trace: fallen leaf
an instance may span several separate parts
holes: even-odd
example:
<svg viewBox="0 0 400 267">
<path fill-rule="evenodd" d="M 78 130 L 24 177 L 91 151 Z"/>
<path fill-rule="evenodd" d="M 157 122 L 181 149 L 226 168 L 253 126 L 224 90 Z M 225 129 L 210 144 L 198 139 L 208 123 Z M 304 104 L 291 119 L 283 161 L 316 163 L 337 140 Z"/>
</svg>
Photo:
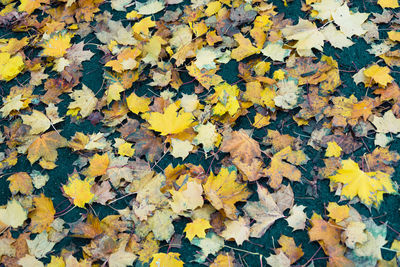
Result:
<svg viewBox="0 0 400 267">
<path fill-rule="evenodd" d="M 32 164 L 38 160 L 41 159 L 46 161 L 55 162 L 57 158 L 57 148 L 65 147 L 67 144 L 67 140 L 55 131 L 51 131 L 40 136 L 36 138 L 33 142 L 28 148 L 28 155 L 27 157 L 31 164 Z"/>
<path fill-rule="evenodd" d="M 0 209 L 0 222 L 8 226 L 15 228 L 22 226 L 24 222 L 27 218 L 27 213 L 25 210 L 17 200 L 14 199 L 8 202 L 6 207 Z"/>
<path fill-rule="evenodd" d="M 245 201 L 249 196 L 251 194 L 245 185 L 236 182 L 237 176 L 236 168 L 232 167 L 227 168 L 223 167 L 220 171 L 216 177 L 211 171 L 211 175 L 207 178 L 207 182 L 203 186 L 206 197 L 217 210 L 223 210 L 227 217 L 233 220 L 238 219 L 237 210 L 234 204 L 239 201 Z"/>
<path fill-rule="evenodd" d="M 262 237 L 269 228 L 274 222 L 280 218 L 284 217 L 282 212 L 277 205 L 274 200 L 272 196 L 268 191 L 268 189 L 263 187 L 258 184 L 257 193 L 258 193 L 259 201 L 257 202 L 247 202 L 243 209 L 250 217 L 256 221 L 250 228 L 250 236 L 258 238 Z"/>
<path fill-rule="evenodd" d="M 190 241 L 194 240 L 192 239 L 197 236 L 199 238 L 204 238 L 206 237 L 206 233 L 205 230 L 212 228 L 212 227 L 208 221 L 204 219 L 197 219 L 192 222 L 187 224 L 184 230 L 185 234 L 186 232 L 186 236 Z"/>
</svg>

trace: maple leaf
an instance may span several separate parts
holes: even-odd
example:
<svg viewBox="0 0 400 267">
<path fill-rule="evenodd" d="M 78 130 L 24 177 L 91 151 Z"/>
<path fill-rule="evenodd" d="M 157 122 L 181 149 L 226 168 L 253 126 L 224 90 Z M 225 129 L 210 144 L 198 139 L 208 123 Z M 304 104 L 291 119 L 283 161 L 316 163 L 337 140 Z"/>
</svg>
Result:
<svg viewBox="0 0 400 267">
<path fill-rule="evenodd" d="M 19 94 L 13 97 L 7 96 L 8 97 L 4 100 L 2 101 L 4 102 L 3 106 L 0 110 L 2 113 L 2 117 L 6 117 L 13 111 L 17 111 L 24 107 L 24 103 L 22 100 L 22 96 L 23 95 Z"/>
<path fill-rule="evenodd" d="M 20 115 L 23 120 L 24 124 L 31 126 L 30 133 L 31 135 L 39 134 L 46 131 L 51 125 L 51 123 L 47 116 L 41 112 L 34 109 L 31 115 Z"/>
<path fill-rule="evenodd" d="M 278 219 L 284 217 L 282 212 L 277 205 L 272 196 L 268 191 L 268 189 L 261 186 L 257 183 L 257 190 L 259 201 L 255 202 L 247 202 L 243 209 L 250 217 L 257 221 L 251 227 L 250 236 L 258 238 L 262 237 L 270 226 Z"/>
<path fill-rule="evenodd" d="M 240 184 L 236 182 L 237 176 L 236 167 L 231 167 L 227 168 L 223 167 L 220 171 L 216 177 L 212 172 L 203 186 L 206 197 L 217 210 L 223 210 L 228 218 L 235 220 L 237 217 L 237 211 L 235 205 L 236 202 L 241 201 L 245 201 L 251 193 L 244 184 Z"/>
<path fill-rule="evenodd" d="M 264 166 L 261 155 L 261 150 L 258 142 L 252 139 L 245 131 L 242 130 L 238 131 L 234 131 L 227 136 L 225 136 L 221 145 L 220 150 L 224 152 L 229 152 L 233 158 L 233 162 L 240 172 L 244 174 L 245 179 L 251 181 L 255 181 L 266 175 Z"/>
<path fill-rule="evenodd" d="M 89 168 L 84 173 L 90 177 L 95 177 L 100 176 L 105 174 L 109 165 L 109 160 L 108 153 L 107 155 L 106 153 L 102 155 L 96 154 L 89 160 L 90 164 Z"/>
<path fill-rule="evenodd" d="M 93 57 L 94 53 L 89 50 L 83 50 L 84 46 L 84 41 L 80 42 L 71 46 L 71 47 L 67 49 L 66 59 L 67 59 L 73 63 L 79 65 L 84 61 L 88 61 Z"/>
<path fill-rule="evenodd" d="M 81 208 L 84 208 L 85 204 L 90 203 L 94 200 L 94 195 L 91 191 L 92 183 L 94 179 L 95 178 L 88 177 L 84 179 L 86 180 L 81 180 L 78 173 L 73 173 L 73 174 L 69 176 L 68 183 L 65 185 L 63 185 L 63 190 L 65 194 L 73 200 L 73 204 Z"/>
<path fill-rule="evenodd" d="M 172 196 L 172 200 L 170 204 L 173 211 L 178 214 L 184 211 L 190 210 L 194 210 L 199 207 L 202 207 L 204 202 L 202 196 L 203 190 L 202 186 L 198 182 L 193 180 L 189 180 L 186 184 L 186 186 L 182 186 L 178 191 L 172 189 L 170 192 Z"/>
<path fill-rule="evenodd" d="M 0 209 L 0 222 L 8 226 L 15 228 L 22 226 L 24 222 L 27 218 L 27 213 L 20 203 L 17 200 L 13 199 L 7 203 L 6 207 Z"/>
<path fill-rule="evenodd" d="M 228 220 L 224 222 L 226 228 L 225 229 L 221 234 L 221 236 L 225 238 L 225 240 L 227 240 L 234 239 L 237 245 L 242 245 L 244 241 L 248 240 L 250 236 L 250 221 L 248 217 L 240 217 L 236 220 L 232 221 L 233 220 Z"/>
<path fill-rule="evenodd" d="M 145 97 L 141 97 L 137 96 L 133 91 L 132 94 L 127 97 L 126 100 L 129 110 L 136 114 L 143 113 L 144 113 L 150 110 L 149 105 L 151 103 L 151 99 Z"/>
<path fill-rule="evenodd" d="M 334 224 L 332 224 L 324 220 L 323 220 L 321 216 L 315 213 L 313 213 L 313 215 L 310 220 L 311 226 L 312 226 L 308 233 L 311 241 L 322 241 L 324 245 L 329 246 L 333 246 L 340 243 L 340 235 L 341 231 L 340 228 L 335 227 Z"/>
<path fill-rule="evenodd" d="M 262 54 L 269 57 L 273 60 L 275 61 L 279 61 L 283 62 L 286 57 L 289 56 L 290 52 L 290 49 L 286 49 L 282 48 L 283 44 L 283 42 L 282 41 L 278 41 L 274 43 L 270 42 L 267 42 L 265 47 L 261 50 Z"/>
<path fill-rule="evenodd" d="M 48 240 L 48 233 L 45 231 L 35 236 L 37 237 L 32 240 L 28 240 L 26 241 L 29 249 L 29 254 L 34 256 L 39 259 L 45 257 L 47 253 L 49 253 L 55 245 L 57 243 Z"/>
<path fill-rule="evenodd" d="M 233 255 L 233 253 L 220 253 L 214 260 L 210 267 L 214 267 L 229 266 L 234 266 L 235 264 L 235 259 Z M 217 3 L 219 3 L 218 1 Z"/>
<path fill-rule="evenodd" d="M 126 244 L 124 245 L 120 245 L 120 248 L 109 256 L 108 260 L 109 264 L 110 267 L 124 267 L 131 266 L 137 258 L 137 256 L 131 252 L 128 252 L 125 250 Z M 125 243 L 127 242 L 122 242 Z"/>
<path fill-rule="evenodd" d="M 266 260 L 269 265 L 273 267 L 291 267 L 290 260 L 283 252 L 279 252 L 281 253 L 274 255 L 270 255 Z"/>
<path fill-rule="evenodd" d="M 33 200 L 35 207 L 35 209 L 31 212 L 30 212 L 28 216 L 31 220 L 30 228 L 33 234 L 34 233 L 40 233 L 48 229 L 54 220 L 54 216 L 56 212 L 54 208 L 53 203 L 50 198 L 45 197 L 44 193 L 39 195 L 41 196 L 34 197 Z"/>
<path fill-rule="evenodd" d="M 361 25 L 366 21 L 370 13 L 366 13 L 350 12 L 350 10 L 346 3 L 339 7 L 332 13 L 333 20 L 336 24 L 340 26 L 340 30 L 348 37 L 355 35 L 359 36 L 367 32 Z"/>
<path fill-rule="evenodd" d="M 0 55 L 0 64 L 2 67 L 0 70 L 0 80 L 9 81 L 16 77 L 24 68 L 25 66 L 22 56 L 18 54 L 13 56 L 12 57 L 9 53 L 5 53 L 1 52 Z"/>
<path fill-rule="evenodd" d="M 82 117 L 82 118 L 86 118 L 88 116 L 92 113 L 96 106 L 98 101 L 94 94 L 92 90 L 87 87 L 86 85 L 82 85 L 82 90 L 74 90 L 70 95 L 70 96 L 74 101 L 69 103 L 68 109 L 79 109 L 79 112 Z"/>
<path fill-rule="evenodd" d="M 297 49 L 296 50 L 300 56 L 312 56 L 313 54 L 311 49 L 315 48 L 321 51 L 324 44 L 324 35 L 320 32 L 318 30 L 315 24 L 307 20 L 300 18 L 298 24 L 294 26 L 287 26 L 282 29 L 282 33 L 285 38 L 289 40 L 295 40 L 299 41 L 293 46 Z"/>
<path fill-rule="evenodd" d="M 385 86 L 393 81 L 393 77 L 389 76 L 390 70 L 387 66 L 383 67 L 379 66 L 380 65 L 375 64 L 364 70 L 364 75 L 367 77 L 371 78 L 375 82 L 382 86 Z"/>
<path fill-rule="evenodd" d="M 171 144 L 172 148 L 171 155 L 175 157 L 176 158 L 180 157 L 184 160 L 189 154 L 192 151 L 194 147 L 191 143 L 191 142 L 187 140 L 183 141 L 178 139 L 172 138 L 171 140 Z"/>
<path fill-rule="evenodd" d="M 282 246 L 274 251 L 278 252 L 279 251 L 285 253 L 288 257 L 290 260 L 291 265 L 301 258 L 304 254 L 303 250 L 302 249 L 300 244 L 300 246 L 296 246 L 296 244 L 293 238 L 283 235 L 279 238 L 278 243 Z"/>
<path fill-rule="evenodd" d="M 207 122 L 207 124 L 200 124 L 193 127 L 196 132 L 198 133 L 196 137 L 193 140 L 193 144 L 197 145 L 202 144 L 205 152 L 209 152 L 214 149 L 215 145 L 215 144 L 218 140 L 219 135 L 216 130 L 216 126 L 210 122 Z"/>
<path fill-rule="evenodd" d="M 212 228 L 212 227 L 209 222 L 209 221 L 199 218 L 201 219 L 197 219 L 190 223 L 186 224 L 184 231 L 186 234 L 186 236 L 191 242 L 196 235 L 199 238 L 204 238 L 206 237 L 206 233 L 205 230 Z"/>
<path fill-rule="evenodd" d="M 59 58 L 63 56 L 67 51 L 67 49 L 71 47 L 71 43 L 70 42 L 73 35 L 72 33 L 66 33 L 66 31 L 61 31 L 63 32 L 58 32 L 51 34 L 48 40 L 44 40 L 44 42 L 40 45 L 45 49 L 42 51 L 42 55 L 47 56 Z"/>
<path fill-rule="evenodd" d="M 335 26 L 333 24 L 329 24 L 329 25 L 322 29 L 321 32 L 324 36 L 326 40 L 330 42 L 330 44 L 336 48 L 338 48 L 342 49 L 342 48 L 351 46 L 355 43 L 350 39 L 342 32 L 337 30 Z"/>
<path fill-rule="evenodd" d="M 399 6 L 398 0 L 378 0 L 377 3 L 379 5 L 383 8 L 398 8 Z"/>
<path fill-rule="evenodd" d="M 215 73 L 218 71 L 218 68 L 213 69 L 209 70 L 203 69 L 201 70 L 197 68 L 194 62 L 193 61 L 191 65 L 187 65 L 186 68 L 187 69 L 190 76 L 195 77 L 196 80 L 203 86 L 207 89 L 210 89 L 211 86 L 216 86 L 221 83 L 223 82 L 223 80 L 221 76 Z"/>
<path fill-rule="evenodd" d="M 269 183 L 272 188 L 278 188 L 282 182 L 283 176 L 293 181 L 300 181 L 301 176 L 301 172 L 294 166 L 284 161 L 287 161 L 295 165 L 298 165 L 306 163 L 308 159 L 306 155 L 303 151 L 299 150 L 300 151 L 292 151 L 291 147 L 288 146 L 277 153 L 273 156 L 270 163 L 270 167 L 267 170 L 265 174 L 271 178 Z"/>
<path fill-rule="evenodd" d="M 361 202 L 368 206 L 374 205 L 378 208 L 383 198 L 383 194 L 387 193 L 391 194 L 396 193 L 389 175 L 380 171 L 366 173 L 359 169 L 358 164 L 349 158 L 348 160 L 342 160 L 342 168 L 337 171 L 337 174 L 329 177 L 333 182 L 343 183 L 341 194 L 347 198 L 352 199 L 357 196 L 360 198 Z"/>
<path fill-rule="evenodd" d="M 18 11 L 21 12 L 26 12 L 29 14 L 30 14 L 38 8 L 41 7 L 41 4 L 49 4 L 49 0 L 22 0 L 19 6 L 18 7 Z"/>
<path fill-rule="evenodd" d="M 290 216 L 287 217 L 286 220 L 287 221 L 289 226 L 293 228 L 293 231 L 298 230 L 303 230 L 305 227 L 305 222 L 307 218 L 307 216 L 304 211 L 304 209 L 307 207 L 300 205 L 295 205 L 290 211 Z"/>
<path fill-rule="evenodd" d="M 379 133 L 392 133 L 396 134 L 400 132 L 400 119 L 396 118 L 396 116 L 394 115 L 392 110 L 389 110 L 381 117 L 374 115 L 371 120 L 372 124 L 378 129 L 375 130 Z"/>
<path fill-rule="evenodd" d="M 238 33 L 233 36 L 235 40 L 239 45 L 238 47 L 232 50 L 231 57 L 232 58 L 238 61 L 240 61 L 247 57 L 260 52 L 260 49 L 253 46 L 251 43 L 250 39 L 245 38 L 241 33 Z"/>
<path fill-rule="evenodd" d="M 221 250 L 224 246 L 224 239 L 217 235 L 212 231 L 209 231 L 206 236 L 205 238 L 199 238 L 195 237 L 191 242 L 193 244 L 201 248 L 202 250 L 202 254 L 196 256 L 196 261 L 202 263 L 204 262 L 209 254 L 214 254 Z"/>
<path fill-rule="evenodd" d="M 67 144 L 67 140 L 55 131 L 51 131 L 40 136 L 36 138 L 33 142 L 28 148 L 28 155 L 27 157 L 31 164 L 32 164 L 41 158 L 42 160 L 51 162 L 55 162 L 57 158 L 57 148 L 65 147 Z"/>
<path fill-rule="evenodd" d="M 32 179 L 31 179 L 30 175 L 25 172 L 19 172 L 10 176 L 6 181 L 10 181 L 10 185 L 9 187 L 12 194 L 16 194 L 19 192 L 25 195 L 31 194 L 33 191 Z"/>
<path fill-rule="evenodd" d="M 179 253 L 169 252 L 171 253 L 157 253 L 153 255 L 153 259 L 150 264 L 150 267 L 161 267 L 159 266 L 168 267 L 183 267 L 184 263 L 184 262 L 179 259 L 180 255 Z"/>
<path fill-rule="evenodd" d="M 347 205 L 339 206 L 337 203 L 333 202 L 329 202 L 327 209 L 328 213 L 329 211 L 329 216 L 330 218 L 335 220 L 337 223 L 349 217 L 349 213 L 350 209 Z"/>
<path fill-rule="evenodd" d="M 155 136 L 153 132 L 149 130 L 142 126 L 138 131 L 135 131 L 129 134 L 126 138 L 127 141 L 135 142 L 135 155 L 139 156 L 145 156 L 148 161 L 152 162 L 160 158 L 163 152 L 163 146 L 161 138 Z"/>
<path fill-rule="evenodd" d="M 179 133 L 190 127 L 194 119 L 192 113 L 187 113 L 182 110 L 181 109 L 178 113 L 179 105 L 177 102 L 171 104 L 165 108 L 164 113 L 155 112 L 151 112 L 147 121 L 150 123 L 150 129 L 157 131 L 162 135 L 174 134 Z"/>
<path fill-rule="evenodd" d="M 340 157 L 342 150 L 342 149 L 335 141 L 331 141 L 327 143 L 328 146 L 325 155 L 327 157 Z"/>
<path fill-rule="evenodd" d="M 341 0 L 323 0 L 319 2 L 315 2 L 311 4 L 313 10 L 317 12 L 318 13 L 312 16 L 314 16 L 319 19 L 323 21 L 326 20 L 332 20 L 332 15 L 336 10 L 338 8 L 343 5 L 343 1 Z"/>
</svg>

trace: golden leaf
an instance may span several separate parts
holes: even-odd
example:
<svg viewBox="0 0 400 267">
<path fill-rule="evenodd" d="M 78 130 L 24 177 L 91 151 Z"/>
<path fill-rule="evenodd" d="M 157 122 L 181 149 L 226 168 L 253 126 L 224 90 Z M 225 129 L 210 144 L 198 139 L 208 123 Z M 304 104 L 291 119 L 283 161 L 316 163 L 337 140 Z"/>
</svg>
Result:
<svg viewBox="0 0 400 267">
<path fill-rule="evenodd" d="M 40 136 L 36 138 L 34 142 L 28 147 L 28 155 L 27 157 L 31 164 L 32 164 L 41 158 L 46 161 L 55 162 L 58 156 L 57 152 L 57 148 L 65 147 L 67 144 L 67 140 L 55 131 L 51 131 Z"/>
<path fill-rule="evenodd" d="M 387 193 L 391 194 L 396 193 L 395 189 L 389 175 L 380 171 L 366 173 L 361 170 L 360 169 L 357 163 L 350 159 L 346 160 L 342 160 L 342 168 L 337 171 L 337 174 L 329 177 L 333 182 L 339 183 L 343 183 L 341 194 L 347 198 L 352 199 L 357 196 L 360 198 L 361 202 L 368 206 L 373 204 L 377 207 L 379 207 L 380 203 L 383 199 L 383 194 Z"/>
<path fill-rule="evenodd" d="M 35 204 L 35 209 L 31 212 L 30 212 L 28 216 L 31 220 L 31 223 L 30 228 L 33 234 L 34 233 L 40 233 L 46 230 L 51 225 L 54 220 L 55 210 L 53 206 L 53 203 L 51 199 L 44 196 L 46 195 L 42 194 L 41 195 L 33 198 L 34 206 Z"/>
<path fill-rule="evenodd" d="M 88 177 L 84 179 L 86 180 L 81 180 L 78 173 L 73 173 L 69 178 L 67 185 L 63 185 L 63 189 L 65 194 L 73 200 L 74 205 L 80 207 L 80 208 L 84 208 L 85 204 L 90 203 L 93 201 L 95 195 L 91 192 L 92 183 L 94 179 L 95 178 Z"/>
<path fill-rule="evenodd" d="M 212 227 L 209 222 L 210 221 L 204 220 L 206 219 L 199 218 L 190 223 L 186 224 L 184 231 L 186 233 L 186 237 L 191 241 L 196 236 L 200 238 L 204 238 L 206 237 L 206 233 L 205 230 L 212 228 Z"/>
<path fill-rule="evenodd" d="M 47 40 L 42 44 L 41 45 L 44 49 L 41 53 L 45 56 L 47 56 L 59 58 L 63 56 L 66 52 L 67 49 L 71 47 L 71 43 L 70 42 L 73 35 L 72 33 L 65 33 L 64 31 L 62 32 L 55 33 L 51 35 L 49 40 Z"/>
<path fill-rule="evenodd" d="M 103 175 L 106 173 L 109 163 L 109 159 L 108 154 L 102 154 L 104 155 L 95 154 L 90 161 L 90 165 L 88 169 L 84 173 L 90 177 L 95 177 Z"/>
<path fill-rule="evenodd" d="M 149 116 L 148 121 L 150 124 L 149 130 L 150 129 L 160 132 L 162 136 L 163 135 L 174 134 L 179 133 L 190 127 L 192 123 L 194 118 L 192 114 L 184 112 L 182 109 L 178 112 L 179 106 L 177 102 L 170 104 L 166 109 L 165 107 L 164 113 L 155 112 L 151 112 Z"/>
<path fill-rule="evenodd" d="M 169 253 L 157 253 L 153 255 L 153 259 L 150 264 L 150 267 L 183 267 L 184 262 L 179 259 L 180 254 L 179 253 L 175 253 L 171 252 Z"/>
<path fill-rule="evenodd" d="M 212 172 L 203 186 L 206 197 L 217 210 L 223 210 L 228 218 L 233 220 L 237 219 L 238 215 L 236 210 L 235 203 L 239 201 L 245 201 L 249 197 L 251 193 L 245 184 L 241 184 L 236 181 L 237 177 L 237 173 L 236 168 L 232 166 L 228 168 L 223 167 L 216 177 Z"/>
<path fill-rule="evenodd" d="M 19 172 L 10 176 L 7 180 L 11 182 L 9 187 L 12 194 L 16 194 L 19 192 L 25 195 L 31 194 L 33 191 L 33 187 L 32 180 L 28 173 L 24 172 Z"/>
</svg>

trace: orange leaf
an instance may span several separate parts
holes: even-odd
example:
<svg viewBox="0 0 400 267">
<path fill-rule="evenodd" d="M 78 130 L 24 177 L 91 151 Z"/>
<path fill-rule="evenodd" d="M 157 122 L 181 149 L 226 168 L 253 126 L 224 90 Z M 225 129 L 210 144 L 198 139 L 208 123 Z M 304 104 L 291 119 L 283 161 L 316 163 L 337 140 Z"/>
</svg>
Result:
<svg viewBox="0 0 400 267">
<path fill-rule="evenodd" d="M 48 198 L 44 196 L 46 195 L 42 194 L 40 196 L 34 197 L 33 201 L 35 206 L 35 210 L 30 213 L 28 217 L 31 219 L 31 223 L 30 228 L 33 234 L 34 233 L 40 233 L 47 229 L 52 223 L 54 220 L 55 211 L 52 200 Z"/>
<path fill-rule="evenodd" d="M 98 155 L 100 154 L 95 154 L 90 161 L 90 165 L 88 169 L 86 170 L 85 174 L 89 176 L 90 177 L 95 177 L 100 176 L 105 174 L 109 165 L 109 161 L 108 154 Z"/>
<path fill-rule="evenodd" d="M 31 194 L 33 190 L 32 180 L 28 173 L 24 172 L 19 172 L 10 176 L 7 180 L 11 182 L 9 187 L 12 194 L 16 194 L 19 192 L 25 195 Z"/>
<path fill-rule="evenodd" d="M 288 257 L 290 259 L 290 263 L 292 264 L 299 260 L 304 254 L 300 244 L 299 248 L 295 242 L 293 238 L 288 236 L 282 235 L 279 239 L 278 241 L 282 248 L 277 249 L 278 251 L 280 250 L 284 252 Z"/>
<path fill-rule="evenodd" d="M 31 164 L 32 164 L 41 158 L 47 161 L 55 162 L 58 156 L 57 152 L 57 148 L 65 147 L 67 144 L 67 140 L 55 131 L 51 131 L 42 135 L 35 139 L 35 140 L 28 148 L 28 153 L 27 157 Z"/>
<path fill-rule="evenodd" d="M 336 226 L 332 223 L 323 220 L 321 216 L 315 213 L 314 213 L 310 221 L 312 226 L 308 233 L 311 241 L 321 241 L 324 245 L 329 246 L 333 246 L 339 244 L 341 231 L 339 226 Z"/>
</svg>

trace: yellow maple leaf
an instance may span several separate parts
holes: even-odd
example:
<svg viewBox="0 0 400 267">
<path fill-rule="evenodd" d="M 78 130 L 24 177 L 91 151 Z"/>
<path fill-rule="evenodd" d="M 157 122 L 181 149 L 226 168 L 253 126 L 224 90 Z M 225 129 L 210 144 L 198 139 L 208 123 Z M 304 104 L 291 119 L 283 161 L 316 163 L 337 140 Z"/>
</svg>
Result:
<svg viewBox="0 0 400 267">
<path fill-rule="evenodd" d="M 63 185 L 63 189 L 65 194 L 73 200 L 73 204 L 81 208 L 84 208 L 85 204 L 90 203 L 93 201 L 95 195 L 91 192 L 92 183 L 95 179 L 91 177 L 87 177 L 83 180 L 81 180 L 78 173 L 73 173 L 69 178 L 67 185 Z"/>
<path fill-rule="evenodd" d="M 63 257 L 53 256 L 52 254 L 50 263 L 47 264 L 46 267 L 65 267 L 65 263 Z"/>
<path fill-rule="evenodd" d="M 31 223 L 30 228 L 33 234 L 34 233 L 40 233 L 47 229 L 52 223 L 54 220 L 55 211 L 52 200 L 49 198 L 47 198 L 43 193 L 39 196 L 33 197 L 33 201 L 36 208 L 31 212 L 29 214 L 29 218 L 31 219 Z"/>
<path fill-rule="evenodd" d="M 389 33 L 388 31 L 388 36 L 390 40 L 395 41 L 400 41 L 400 32 L 394 31 L 390 31 Z"/>
<path fill-rule="evenodd" d="M 90 159 L 90 164 L 89 168 L 84 173 L 90 177 L 95 177 L 100 176 L 106 173 L 107 169 L 109 165 L 109 159 L 108 154 L 98 155 L 100 154 L 95 154 L 91 160 Z"/>
<path fill-rule="evenodd" d="M 149 28 L 155 27 L 156 25 L 155 21 L 152 20 L 150 16 L 142 19 L 138 22 L 133 25 L 132 29 L 134 33 L 138 34 L 143 33 L 141 34 L 148 35 L 149 33 Z"/>
<path fill-rule="evenodd" d="M 21 0 L 20 3 L 20 5 L 18 7 L 18 11 L 21 12 L 26 12 L 29 14 L 30 14 L 35 10 L 40 7 L 42 3 L 45 4 L 49 4 L 49 0 Z"/>
<path fill-rule="evenodd" d="M 1 64 L 0 73 L 0 80 L 9 81 L 14 78 L 23 70 L 25 65 L 23 59 L 21 58 L 23 57 L 18 54 L 14 56 L 12 56 L 8 53 L 0 53 L 0 66 Z"/>
<path fill-rule="evenodd" d="M 129 95 L 126 99 L 129 110 L 136 114 L 143 113 L 144 113 L 150 110 L 149 105 L 151 103 L 151 99 L 145 97 L 141 97 L 137 96 L 133 91 L 131 95 Z"/>
<path fill-rule="evenodd" d="M 239 201 L 245 201 L 251 193 L 248 189 L 245 184 L 236 183 L 237 175 L 236 167 L 232 166 L 228 168 L 222 167 L 220 171 L 216 177 L 211 171 L 211 173 L 203 187 L 206 197 L 216 209 L 224 211 L 227 217 L 233 220 L 237 219 L 238 215 L 236 210 L 235 203 Z"/>
<path fill-rule="evenodd" d="M 72 33 L 65 33 L 65 31 L 54 33 L 53 33 L 48 40 L 45 40 L 40 46 L 44 48 L 43 52 L 42 50 L 42 55 L 47 56 L 54 57 L 58 58 L 63 56 L 66 52 L 67 49 L 71 47 L 71 43 L 70 42 L 73 35 Z"/>
<path fill-rule="evenodd" d="M 335 220 L 337 223 L 349 217 L 349 213 L 350 209 L 347 205 L 339 206 L 337 203 L 333 202 L 329 202 L 327 209 L 327 210 L 329 213 L 329 217 Z"/>
<path fill-rule="evenodd" d="M 118 101 L 121 99 L 120 94 L 122 92 L 125 90 L 121 83 L 117 82 L 110 84 L 106 92 L 107 100 L 107 104 L 110 104 L 113 100 Z"/>
<path fill-rule="evenodd" d="M 153 255 L 153 259 L 150 264 L 150 267 L 183 267 L 184 262 L 179 259 L 180 254 L 179 253 L 175 253 L 172 252 L 168 253 L 157 253 Z"/>
<path fill-rule="evenodd" d="M 232 86 L 225 82 L 214 87 L 215 93 L 211 97 L 211 101 L 214 102 L 218 101 L 213 108 L 213 114 L 221 116 L 228 112 L 231 116 L 235 115 L 238 110 L 239 110 L 240 106 L 239 102 L 237 98 L 240 91 L 237 85 Z"/>
<path fill-rule="evenodd" d="M 200 218 L 199 218 L 190 223 L 187 224 L 184 230 L 185 234 L 186 232 L 186 237 L 191 241 L 196 236 L 200 238 L 204 238 L 206 237 L 206 233 L 205 230 L 212 228 L 212 227 L 209 222 L 210 221 Z"/>
<path fill-rule="evenodd" d="M 326 143 L 328 144 L 328 146 L 325 155 L 327 157 L 339 157 L 341 154 L 342 148 L 334 141 Z"/>
<path fill-rule="evenodd" d="M 364 70 L 364 75 L 369 78 L 374 79 L 372 80 L 382 86 L 385 86 L 393 81 L 393 77 L 389 75 L 390 71 L 390 70 L 387 66 L 383 67 L 380 66 L 376 64 Z"/>
<path fill-rule="evenodd" d="M 337 171 L 337 174 L 329 177 L 333 182 L 339 183 L 343 183 L 341 194 L 347 198 L 352 199 L 357 196 L 360 198 L 361 202 L 368 206 L 374 204 L 377 208 L 383 199 L 383 194 L 387 193 L 391 194 L 396 193 L 395 189 L 389 175 L 380 171 L 366 173 L 361 170 L 356 162 L 350 159 L 342 161 L 342 168 Z"/>
<path fill-rule="evenodd" d="M 151 112 L 148 118 L 150 125 L 149 129 L 151 129 L 159 132 L 163 135 L 174 134 L 179 133 L 190 127 L 194 119 L 192 114 L 184 112 L 182 109 L 178 112 L 179 104 L 176 102 L 169 105 L 164 111 L 164 113 L 155 112 Z"/>
<path fill-rule="evenodd" d="M 136 149 L 132 148 L 132 144 L 127 142 L 125 142 L 119 146 L 118 149 L 118 154 L 125 156 L 132 157 Z"/>
<path fill-rule="evenodd" d="M 379 5 L 383 8 L 398 8 L 399 6 L 398 0 L 378 0 L 377 3 Z"/>
<path fill-rule="evenodd" d="M 231 57 L 233 59 L 237 59 L 235 60 L 240 61 L 247 57 L 260 52 L 260 49 L 253 46 L 250 40 L 250 39 L 245 38 L 241 33 L 238 33 L 233 36 L 235 40 L 239 45 L 238 47 L 232 50 Z"/>
</svg>

